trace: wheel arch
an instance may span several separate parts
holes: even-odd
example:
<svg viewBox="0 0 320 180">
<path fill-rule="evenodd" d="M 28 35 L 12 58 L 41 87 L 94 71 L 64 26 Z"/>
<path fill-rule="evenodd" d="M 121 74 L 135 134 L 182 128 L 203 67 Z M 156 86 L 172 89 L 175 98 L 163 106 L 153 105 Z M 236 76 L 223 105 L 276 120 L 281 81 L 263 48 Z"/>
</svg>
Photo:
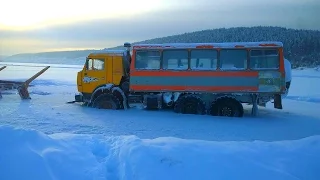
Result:
<svg viewBox="0 0 320 180">
<path fill-rule="evenodd" d="M 124 109 L 127 109 L 128 108 L 127 104 L 128 106 L 127 101 L 127 96 L 126 96 L 124 91 L 119 87 L 117 86 L 113 86 L 111 89 L 111 93 L 116 96 L 120 100 L 122 105 Z"/>
<path fill-rule="evenodd" d="M 91 96 L 90 103 L 91 103 L 100 95 L 105 93 L 109 93 L 112 94 L 118 98 L 121 102 L 122 106 L 126 109 L 127 109 L 127 99 L 125 94 L 120 87 L 116 86 L 115 85 L 110 83 L 111 84 L 106 84 L 98 86 L 93 92 Z"/>
<path fill-rule="evenodd" d="M 96 87 L 94 91 L 93 91 L 90 99 L 90 103 L 91 103 L 100 95 L 104 93 L 112 92 L 111 91 L 111 90 L 114 86 L 114 84 L 109 83 L 107 84 L 103 84 Z"/>
<path fill-rule="evenodd" d="M 216 98 L 212 100 L 212 103 L 219 100 L 226 98 L 232 99 L 239 102 L 240 103 L 242 102 L 240 101 L 239 101 L 236 95 L 230 94 L 222 94 L 217 96 L 216 97 Z"/>
</svg>

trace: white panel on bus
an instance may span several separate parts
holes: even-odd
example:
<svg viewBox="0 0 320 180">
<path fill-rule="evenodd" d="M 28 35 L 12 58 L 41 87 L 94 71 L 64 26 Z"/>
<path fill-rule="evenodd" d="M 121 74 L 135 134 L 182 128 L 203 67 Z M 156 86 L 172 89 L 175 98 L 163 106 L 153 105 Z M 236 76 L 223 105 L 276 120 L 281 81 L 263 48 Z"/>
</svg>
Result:
<svg viewBox="0 0 320 180">
<path fill-rule="evenodd" d="M 285 81 L 287 82 L 291 81 L 292 77 L 292 73 L 291 70 L 292 72 L 291 64 L 288 59 L 284 59 L 285 71 Z"/>
</svg>

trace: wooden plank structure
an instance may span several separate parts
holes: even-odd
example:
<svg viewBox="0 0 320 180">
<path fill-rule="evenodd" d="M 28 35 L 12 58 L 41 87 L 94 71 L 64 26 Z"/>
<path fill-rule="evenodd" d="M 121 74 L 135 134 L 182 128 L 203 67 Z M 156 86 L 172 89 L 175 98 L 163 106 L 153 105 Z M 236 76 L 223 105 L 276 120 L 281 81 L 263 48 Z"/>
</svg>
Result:
<svg viewBox="0 0 320 180">
<path fill-rule="evenodd" d="M 31 99 L 28 90 L 29 84 L 35 79 L 45 72 L 46 70 L 50 68 L 50 66 L 46 66 L 46 67 L 34 75 L 30 78 L 23 82 L 15 81 L 0 80 L 0 98 L 2 97 L 1 92 L 2 91 L 10 90 L 14 90 L 14 89 L 18 90 L 19 96 L 20 94 L 21 99 Z M 0 71 L 6 68 L 6 66 L 0 68 Z"/>
<path fill-rule="evenodd" d="M 2 66 L 4 67 L 0 67 L 0 71 L 6 68 L 6 66 Z"/>
</svg>

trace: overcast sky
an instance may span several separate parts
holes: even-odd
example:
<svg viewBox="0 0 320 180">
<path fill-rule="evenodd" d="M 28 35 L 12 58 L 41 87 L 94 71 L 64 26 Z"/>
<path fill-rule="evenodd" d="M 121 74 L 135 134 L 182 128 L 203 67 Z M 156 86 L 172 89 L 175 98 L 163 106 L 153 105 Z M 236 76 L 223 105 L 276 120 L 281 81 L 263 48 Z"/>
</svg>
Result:
<svg viewBox="0 0 320 180">
<path fill-rule="evenodd" d="M 316 12 L 320 9 L 320 0 L 270 0 L 266 1 L 254 0 L 139 0 L 132 1 L 128 0 L 117 1 L 112 0 L 92 0 L 84 2 L 61 0 L 0 0 L 0 55 L 10 55 L 18 53 L 39 52 L 57 50 L 92 49 L 100 49 L 120 45 L 124 42 L 132 42 L 171 35 L 200 30 L 225 27 L 250 26 L 279 26 L 291 28 L 320 30 L 320 24 L 318 19 L 320 16 L 320 12 Z"/>
</svg>

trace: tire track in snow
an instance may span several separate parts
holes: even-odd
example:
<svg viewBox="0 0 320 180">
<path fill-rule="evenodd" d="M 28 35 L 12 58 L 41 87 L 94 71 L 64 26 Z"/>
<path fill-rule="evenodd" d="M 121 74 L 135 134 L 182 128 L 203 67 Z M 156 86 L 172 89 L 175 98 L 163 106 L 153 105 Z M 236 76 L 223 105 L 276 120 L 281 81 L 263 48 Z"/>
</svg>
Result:
<svg viewBox="0 0 320 180">
<path fill-rule="evenodd" d="M 287 96 L 286 99 L 294 100 L 299 101 L 309 102 L 316 103 L 320 103 L 320 98 L 316 97 L 299 96 Z"/>
</svg>

